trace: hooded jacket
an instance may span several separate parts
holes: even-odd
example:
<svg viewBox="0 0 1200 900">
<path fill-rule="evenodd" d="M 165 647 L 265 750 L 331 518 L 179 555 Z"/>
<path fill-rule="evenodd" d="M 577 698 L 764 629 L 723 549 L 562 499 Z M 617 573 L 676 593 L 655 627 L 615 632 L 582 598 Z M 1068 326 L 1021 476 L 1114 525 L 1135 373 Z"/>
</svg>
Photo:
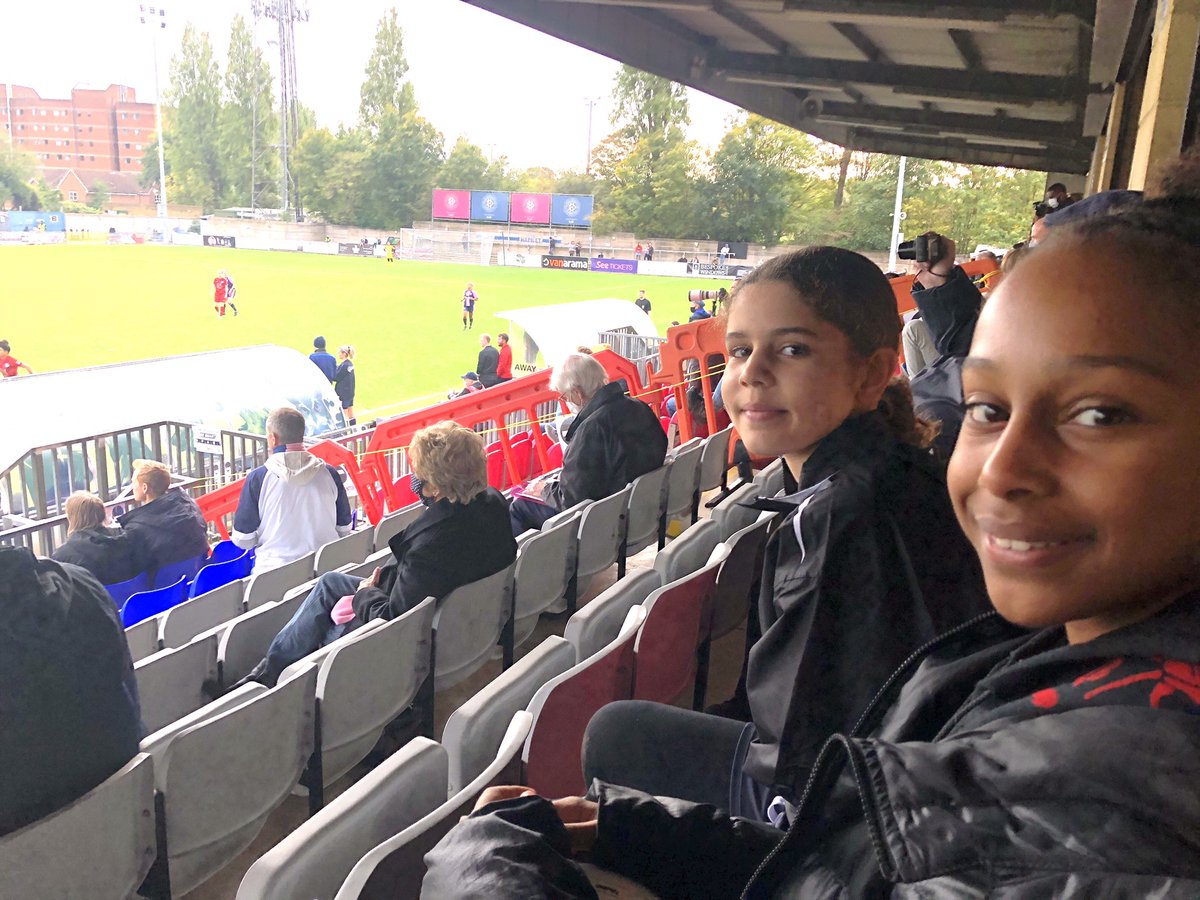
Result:
<svg viewBox="0 0 1200 900">
<path fill-rule="evenodd" d="M 1185 898 L 1200 895 L 1200 631 L 1200 593 L 1192 593 L 1148 619 L 1080 645 L 1068 646 L 1061 626 L 1028 635 L 988 613 L 917 652 L 897 672 L 854 730 L 828 739 L 785 834 L 766 825 L 731 818 L 720 810 L 598 783 L 599 825 L 594 862 L 640 882 L 662 897 L 832 898 L 1034 898 L 1076 896 Z M 595 896 L 567 855 L 565 830 L 540 797 L 490 804 L 450 833 L 427 857 L 429 896 L 475 896 L 483 884 L 496 896 Z"/>
<path fill-rule="evenodd" d="M 256 547 L 254 573 L 268 571 L 293 561 L 350 532 L 351 528 L 351 513 L 347 496 L 338 470 L 304 450 L 289 450 L 279 444 L 265 464 L 252 470 L 245 480 L 233 523 L 232 539 L 237 546 L 244 548 Z"/>
<path fill-rule="evenodd" d="M 566 509 L 585 500 L 599 500 L 623 488 L 637 478 L 662 466 L 667 448 L 666 435 L 656 415 L 644 402 L 625 396 L 625 382 L 618 381 L 604 385 L 579 412 L 565 433 L 568 443 L 559 480 L 548 493 L 547 502 L 558 509 Z"/>
<path fill-rule="evenodd" d="M 74 532 L 51 556 L 58 562 L 73 564 L 86 569 L 104 585 L 112 585 L 129 580 L 140 572 L 129 535 L 119 530 L 101 526 Z"/>
<path fill-rule="evenodd" d="M 138 571 L 153 571 L 173 563 L 208 555 L 209 547 L 205 520 L 196 502 L 182 489 L 172 489 L 155 500 L 130 510 L 118 517 L 118 522 L 129 537 Z"/>
<path fill-rule="evenodd" d="M 84 569 L 34 557 L 27 548 L 0 547 L 0 720 L 0 836 L 51 813 L 86 793 L 129 762 L 137 753 L 141 729 L 137 690 L 130 656 L 116 607 L 98 581 Z"/>
</svg>

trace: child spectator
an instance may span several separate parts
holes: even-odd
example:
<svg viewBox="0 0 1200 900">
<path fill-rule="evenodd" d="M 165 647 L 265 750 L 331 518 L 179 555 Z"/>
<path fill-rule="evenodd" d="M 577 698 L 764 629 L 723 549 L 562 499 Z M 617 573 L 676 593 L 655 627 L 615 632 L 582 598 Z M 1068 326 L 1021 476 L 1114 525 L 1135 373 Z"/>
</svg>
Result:
<svg viewBox="0 0 1200 900">
<path fill-rule="evenodd" d="M 99 496 L 83 491 L 71 493 L 64 504 L 68 524 L 68 540 L 52 554 L 57 562 L 74 564 L 86 569 L 104 585 L 116 584 L 133 578 L 139 571 L 128 535 L 119 529 L 111 529 L 106 526 L 107 512 Z"/>
</svg>

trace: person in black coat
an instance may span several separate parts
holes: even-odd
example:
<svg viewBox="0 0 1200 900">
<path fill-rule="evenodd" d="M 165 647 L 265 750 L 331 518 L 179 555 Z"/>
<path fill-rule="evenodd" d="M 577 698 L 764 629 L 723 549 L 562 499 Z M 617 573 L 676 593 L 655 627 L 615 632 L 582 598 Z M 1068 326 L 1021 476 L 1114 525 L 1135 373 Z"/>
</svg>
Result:
<svg viewBox="0 0 1200 900">
<path fill-rule="evenodd" d="M 88 570 L 104 585 L 112 585 L 132 579 L 139 571 L 129 536 L 121 530 L 106 528 L 107 513 L 100 497 L 80 490 L 72 494 L 64 504 L 68 523 L 68 540 L 51 555 L 56 561 L 80 566 Z"/>
<path fill-rule="evenodd" d="M 478 355 L 476 370 L 479 380 L 485 388 L 501 383 L 498 375 L 499 351 L 491 345 L 491 336 L 483 333 L 480 337 L 481 350 Z"/>
<path fill-rule="evenodd" d="M 566 432 L 567 448 L 559 478 L 542 484 L 537 493 L 515 498 L 510 508 L 513 532 L 518 535 L 531 528 L 537 529 L 555 513 L 586 500 L 599 500 L 623 488 L 637 478 L 662 466 L 667 448 L 666 435 L 657 417 L 647 404 L 627 396 L 624 382 L 608 383 L 604 368 L 589 354 L 568 355 L 552 374 L 551 386 L 577 414 Z"/>
<path fill-rule="evenodd" d="M 516 544 L 510 530 L 506 503 L 500 492 L 488 487 L 482 437 L 450 421 L 418 430 L 407 450 L 426 510 L 388 543 L 394 558 L 364 579 L 337 572 L 324 573 L 288 624 L 275 637 L 266 656 L 242 682 L 255 681 L 272 686 L 287 666 L 373 619 L 392 620 L 431 596 L 441 600 L 455 589 L 503 570 L 516 559 Z"/>
<path fill-rule="evenodd" d="M 130 655 L 117 609 L 99 582 L 83 568 L 35 557 L 27 548 L 0 547 L 0 678 L 0 836 L 38 820 L 84 795 L 129 762 L 137 753 L 141 734 L 140 711 Z"/>
<path fill-rule="evenodd" d="M 139 460 L 134 463 L 133 498 L 141 504 L 118 517 L 118 522 L 128 535 L 139 571 L 154 572 L 167 565 L 209 554 L 206 520 L 195 502 L 184 490 L 172 490 L 170 470 L 159 461 Z"/>
</svg>

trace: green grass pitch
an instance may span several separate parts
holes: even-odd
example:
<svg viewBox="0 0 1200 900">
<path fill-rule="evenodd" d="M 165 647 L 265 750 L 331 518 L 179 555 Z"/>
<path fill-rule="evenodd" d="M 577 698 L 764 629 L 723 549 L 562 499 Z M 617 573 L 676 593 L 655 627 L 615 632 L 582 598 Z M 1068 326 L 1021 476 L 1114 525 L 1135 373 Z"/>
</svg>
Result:
<svg viewBox="0 0 1200 900">
<path fill-rule="evenodd" d="M 0 337 L 11 341 L 14 355 L 40 372 L 267 343 L 289 346 L 309 353 L 313 336 L 323 334 L 331 351 L 344 342 L 356 346 L 358 415 L 390 414 L 435 402 L 447 389 L 462 386 L 458 376 L 475 366 L 480 332 L 495 334 L 508 324 L 494 315 L 501 310 L 610 297 L 633 299 L 643 287 L 653 304 L 652 317 L 661 335 L 672 320 L 687 320 L 687 290 L 729 285 L 713 280 L 461 265 L 278 252 L 69 242 L 62 245 L 0 248 L 0 269 L 5 296 L 0 315 Z M 239 316 L 215 317 L 212 301 L 212 278 L 224 267 L 236 281 Z M 474 332 L 461 331 L 461 294 L 469 280 L 479 295 Z"/>
</svg>

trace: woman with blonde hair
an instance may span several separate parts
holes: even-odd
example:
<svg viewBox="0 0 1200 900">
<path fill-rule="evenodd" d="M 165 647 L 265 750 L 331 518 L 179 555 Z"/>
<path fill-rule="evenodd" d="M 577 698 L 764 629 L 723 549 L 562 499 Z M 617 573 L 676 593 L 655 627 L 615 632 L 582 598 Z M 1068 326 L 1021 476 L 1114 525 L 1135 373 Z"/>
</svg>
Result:
<svg viewBox="0 0 1200 900">
<path fill-rule="evenodd" d="M 241 683 L 256 681 L 272 687 L 285 667 L 373 619 L 393 620 L 431 595 L 440 600 L 457 588 L 501 571 L 516 559 L 505 498 L 487 484 L 486 459 L 482 438 L 469 429 L 447 420 L 416 432 L 407 452 L 426 509 L 415 521 L 389 541 L 393 559 L 364 579 L 337 572 L 323 574 L 291 620 L 274 639 L 267 655 Z"/>
<path fill-rule="evenodd" d="M 64 504 L 68 527 L 68 540 L 51 555 L 58 562 L 76 565 L 88 570 L 103 584 L 115 584 L 132 578 L 139 571 L 128 536 L 122 530 L 106 527 L 107 511 L 99 497 L 82 490 L 71 494 Z"/>
<path fill-rule="evenodd" d="M 356 419 L 354 409 L 354 402 L 356 386 L 355 368 L 353 362 L 355 355 L 355 348 L 348 344 L 339 347 L 337 356 L 338 363 L 333 380 L 334 389 L 340 401 L 346 418 L 349 425 L 356 425 Z"/>
</svg>

